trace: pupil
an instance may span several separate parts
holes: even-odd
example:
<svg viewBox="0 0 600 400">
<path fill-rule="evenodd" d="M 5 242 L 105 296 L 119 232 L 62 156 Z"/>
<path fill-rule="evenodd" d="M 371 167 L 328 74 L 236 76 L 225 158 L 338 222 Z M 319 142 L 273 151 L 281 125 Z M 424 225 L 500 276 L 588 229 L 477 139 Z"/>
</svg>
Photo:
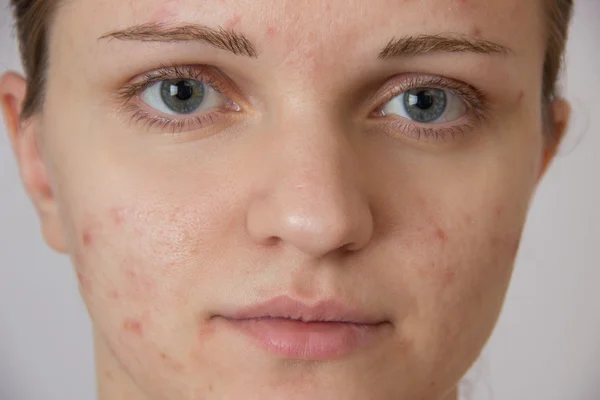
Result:
<svg viewBox="0 0 600 400">
<path fill-rule="evenodd" d="M 416 105 L 421 109 L 428 109 L 432 107 L 433 105 L 434 99 L 432 95 L 426 91 L 423 91 L 417 94 L 417 103 Z"/>
<path fill-rule="evenodd" d="M 177 90 L 175 96 L 178 100 L 182 101 L 189 100 L 193 95 L 193 87 L 188 82 L 184 81 L 180 81 L 175 84 L 177 88 Z"/>
</svg>

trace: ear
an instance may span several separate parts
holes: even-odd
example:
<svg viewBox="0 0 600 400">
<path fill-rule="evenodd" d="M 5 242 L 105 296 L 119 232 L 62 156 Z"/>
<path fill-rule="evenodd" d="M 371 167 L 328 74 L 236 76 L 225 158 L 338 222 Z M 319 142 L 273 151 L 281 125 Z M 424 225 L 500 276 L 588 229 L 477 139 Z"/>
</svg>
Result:
<svg viewBox="0 0 600 400">
<path fill-rule="evenodd" d="M 66 253 L 67 247 L 59 216 L 57 204 L 52 188 L 48 179 L 47 166 L 43 158 L 42 147 L 40 142 L 41 120 L 39 115 L 30 117 L 25 121 L 21 119 L 24 101 L 26 96 L 27 84 L 26 80 L 18 74 L 13 72 L 8 72 L 0 76 L 0 104 L 2 108 L 4 119 L 12 148 L 17 160 L 20 175 L 26 191 L 33 203 L 38 214 L 44 239 L 50 247 L 59 252 Z"/>
<path fill-rule="evenodd" d="M 540 172 L 538 177 L 538 181 L 541 180 L 547 171 L 552 161 L 553 161 L 566 133 L 569 123 L 571 111 L 570 103 L 563 99 L 555 99 L 550 106 L 551 124 L 550 126 L 551 132 L 546 133 L 547 137 L 544 142 L 543 157 Z"/>
</svg>

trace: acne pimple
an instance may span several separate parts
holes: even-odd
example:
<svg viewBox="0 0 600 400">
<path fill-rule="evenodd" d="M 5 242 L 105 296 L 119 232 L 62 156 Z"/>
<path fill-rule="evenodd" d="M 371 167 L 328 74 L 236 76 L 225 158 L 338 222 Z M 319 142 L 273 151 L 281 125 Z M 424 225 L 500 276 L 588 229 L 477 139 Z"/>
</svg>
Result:
<svg viewBox="0 0 600 400">
<path fill-rule="evenodd" d="M 85 247 L 89 247 L 92 243 L 93 242 L 93 238 L 91 233 L 89 230 L 85 230 L 82 234 L 82 242 Z"/>
<path fill-rule="evenodd" d="M 143 327 L 142 323 L 138 320 L 133 318 L 128 318 L 124 320 L 123 325 L 123 329 L 128 332 L 132 333 L 138 336 L 143 336 Z"/>
<path fill-rule="evenodd" d="M 448 236 L 445 231 L 441 228 L 438 227 L 436 231 L 436 236 L 440 241 L 445 242 L 448 240 Z"/>
<path fill-rule="evenodd" d="M 278 31 L 276 27 L 272 26 L 269 26 L 267 29 L 266 33 L 267 37 L 271 38 L 275 37 Z"/>
</svg>

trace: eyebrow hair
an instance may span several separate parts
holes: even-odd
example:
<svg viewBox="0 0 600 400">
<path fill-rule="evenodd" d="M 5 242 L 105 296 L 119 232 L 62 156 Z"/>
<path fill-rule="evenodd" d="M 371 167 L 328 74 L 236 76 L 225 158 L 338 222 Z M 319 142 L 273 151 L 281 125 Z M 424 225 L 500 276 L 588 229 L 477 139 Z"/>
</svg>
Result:
<svg viewBox="0 0 600 400">
<path fill-rule="evenodd" d="M 425 35 L 409 36 L 391 39 L 387 45 L 379 54 L 378 59 L 391 59 L 404 56 L 411 56 L 428 53 L 437 52 L 471 52 L 479 54 L 495 54 L 493 53 L 506 54 L 511 53 L 510 49 L 497 43 L 472 36 L 459 34 L 447 35 L 440 34 L 438 35 Z"/>
<path fill-rule="evenodd" d="M 222 50 L 226 50 L 236 55 L 241 55 L 253 58 L 257 58 L 257 52 L 255 48 L 248 38 L 242 34 L 221 27 L 215 28 L 194 24 L 189 24 L 177 26 L 168 26 L 163 23 L 154 23 L 150 22 L 103 34 L 97 39 L 113 38 L 121 40 L 152 42 L 176 42 L 195 41 L 204 42 Z"/>
</svg>

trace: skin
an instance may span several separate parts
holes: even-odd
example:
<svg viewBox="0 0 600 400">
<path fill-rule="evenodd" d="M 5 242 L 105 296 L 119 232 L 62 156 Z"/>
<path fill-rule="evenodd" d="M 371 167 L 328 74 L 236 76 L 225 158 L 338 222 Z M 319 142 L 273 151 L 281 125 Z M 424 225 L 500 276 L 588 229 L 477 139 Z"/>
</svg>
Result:
<svg viewBox="0 0 600 400">
<path fill-rule="evenodd" d="M 44 238 L 54 250 L 70 254 L 94 327 L 100 400 L 319 399 L 384 399 L 455 400 L 458 381 L 478 356 L 495 324 L 505 296 L 529 204 L 537 184 L 552 159 L 568 120 L 568 104 L 561 100 L 553 102 L 555 142 L 543 139 L 540 94 L 545 41 L 541 3 L 516 0 L 457 1 L 437 0 L 301 1 L 157 1 L 73 0 L 60 7 L 51 28 L 47 94 L 42 111 L 23 123 L 18 122 L 27 84 L 17 73 L 6 73 L 0 81 L 0 94 L 5 120 L 24 183 L 40 217 Z M 394 327 L 380 342 L 335 361 L 288 360 L 251 345 L 246 338 L 215 322 L 210 316 L 282 294 L 310 302 L 332 297 L 390 319 Z M 238 103 L 241 111 L 227 114 L 214 124 L 175 133 L 134 121 L 113 97 L 119 89 L 160 65 L 216 65 L 234 84 L 224 95 Z M 428 128 L 462 128 L 463 135 L 439 141 L 411 137 L 405 127 L 390 128 L 389 121 L 425 126 L 396 115 L 375 119 L 371 113 L 387 101 L 381 90 L 406 82 L 408 74 L 441 76 L 484 92 L 489 106 L 484 119 L 466 123 L 464 118 Z M 107 32 L 151 21 L 222 26 L 245 34 L 256 46 L 258 58 L 239 57 L 201 43 L 146 43 L 97 39 Z M 449 32 L 474 35 L 509 47 L 509 54 L 435 53 L 383 61 L 376 56 L 392 37 Z M 143 105 L 137 97 L 128 104 Z"/>
</svg>

